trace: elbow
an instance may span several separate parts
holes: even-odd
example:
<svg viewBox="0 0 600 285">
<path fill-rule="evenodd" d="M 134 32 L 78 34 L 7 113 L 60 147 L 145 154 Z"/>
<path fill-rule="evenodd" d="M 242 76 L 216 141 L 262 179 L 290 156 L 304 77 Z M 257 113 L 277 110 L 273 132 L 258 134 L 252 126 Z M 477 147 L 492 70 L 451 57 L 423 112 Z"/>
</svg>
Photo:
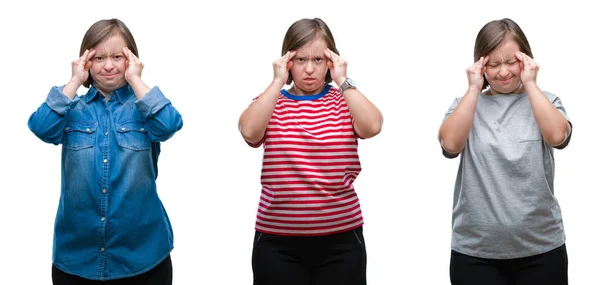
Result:
<svg viewBox="0 0 600 285">
<path fill-rule="evenodd" d="M 45 128 L 42 124 L 36 123 L 34 122 L 30 119 L 28 123 L 28 126 L 31 132 L 37 137 L 41 140 L 46 143 L 50 143 L 56 145 L 58 145 L 61 139 L 60 132 L 57 133 L 51 132 L 51 129 Z"/>
<path fill-rule="evenodd" d="M 247 126 L 245 126 L 240 122 L 238 125 L 239 132 L 240 132 L 245 141 L 251 144 L 256 144 L 261 141 L 264 135 L 264 131 L 263 133 L 261 133 Z"/>
<path fill-rule="evenodd" d="M 464 145 L 455 142 L 451 140 L 445 140 L 442 138 L 440 138 L 440 144 L 443 150 L 449 154 L 453 155 L 458 154 L 463 151 Z"/>
<path fill-rule="evenodd" d="M 380 133 L 382 129 L 383 119 L 381 116 L 378 120 L 374 120 L 374 121 L 368 124 L 362 126 L 362 128 L 356 127 L 356 131 L 360 138 L 366 139 L 374 137 Z"/>
<path fill-rule="evenodd" d="M 561 145 L 564 143 L 568 136 L 568 133 L 564 132 L 566 133 L 557 133 L 552 135 L 545 139 L 548 144 L 554 147 L 556 147 Z"/>
</svg>

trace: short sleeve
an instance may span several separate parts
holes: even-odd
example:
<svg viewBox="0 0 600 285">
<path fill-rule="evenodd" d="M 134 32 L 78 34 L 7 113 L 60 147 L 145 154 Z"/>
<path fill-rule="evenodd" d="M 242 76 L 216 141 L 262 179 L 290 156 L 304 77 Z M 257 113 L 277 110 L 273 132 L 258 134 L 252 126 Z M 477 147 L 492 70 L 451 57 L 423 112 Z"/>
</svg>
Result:
<svg viewBox="0 0 600 285">
<path fill-rule="evenodd" d="M 447 110 L 445 114 L 444 119 L 445 120 L 451 115 L 460 102 L 462 98 L 461 96 L 460 98 L 456 98 L 452 103 L 448 110 Z"/>
<path fill-rule="evenodd" d="M 544 91 L 544 93 L 546 96 L 557 110 L 563 115 L 569 124 L 570 128 L 569 132 L 563 143 L 557 146 L 554 147 L 557 149 L 564 149 L 569 143 L 571 138 L 573 127 L 572 123 L 568 115 L 567 114 L 566 110 L 559 97 L 552 93 Z"/>
<path fill-rule="evenodd" d="M 462 98 L 463 97 L 459 97 L 454 100 L 451 105 L 446 112 L 443 121 L 444 121 L 451 115 L 460 102 Z M 459 156 L 459 153 L 451 153 L 445 150 L 441 142 L 440 141 L 440 146 L 442 150 L 442 154 L 447 158 L 455 158 Z"/>
<path fill-rule="evenodd" d="M 253 148 L 257 148 L 261 146 L 264 142 L 266 139 L 266 129 L 265 132 L 263 135 L 262 139 L 258 142 L 254 144 L 244 139 L 244 140 L 249 146 Z M 262 94 L 259 94 L 259 95 L 253 98 L 250 104 L 250 105 L 256 101 Z M 241 124 L 238 124 L 238 128 L 241 135 Z"/>
</svg>

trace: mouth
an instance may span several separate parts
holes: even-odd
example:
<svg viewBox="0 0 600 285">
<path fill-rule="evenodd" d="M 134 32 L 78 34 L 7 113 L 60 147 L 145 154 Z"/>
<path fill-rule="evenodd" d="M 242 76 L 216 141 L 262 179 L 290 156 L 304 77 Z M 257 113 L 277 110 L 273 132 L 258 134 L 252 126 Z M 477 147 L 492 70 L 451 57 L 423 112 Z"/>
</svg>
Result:
<svg viewBox="0 0 600 285">
<path fill-rule="evenodd" d="M 308 84 L 310 84 L 316 82 L 316 79 L 314 78 L 304 78 L 303 81 Z"/>
<path fill-rule="evenodd" d="M 110 79 L 114 78 L 119 74 L 101 74 L 100 76 L 103 78 Z"/>
<path fill-rule="evenodd" d="M 499 79 L 498 81 L 502 84 L 507 84 L 511 82 L 513 78 L 511 77 L 512 78 L 504 79 Z"/>
</svg>

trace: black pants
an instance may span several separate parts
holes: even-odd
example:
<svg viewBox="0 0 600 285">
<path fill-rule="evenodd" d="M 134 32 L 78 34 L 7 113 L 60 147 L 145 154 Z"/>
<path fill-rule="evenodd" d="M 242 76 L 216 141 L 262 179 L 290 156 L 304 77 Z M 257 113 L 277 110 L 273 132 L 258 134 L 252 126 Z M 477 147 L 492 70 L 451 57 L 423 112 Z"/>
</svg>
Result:
<svg viewBox="0 0 600 285">
<path fill-rule="evenodd" d="M 165 260 L 149 271 L 136 276 L 125 278 L 106 281 L 99 281 L 86 279 L 81 277 L 65 273 L 53 265 L 52 268 L 52 279 L 54 285 L 133 285 L 172 285 L 172 266 L 170 254 Z"/>
<path fill-rule="evenodd" d="M 451 252 L 450 273 L 450 278 L 453 285 L 532 285 L 536 284 L 553 285 L 564 285 L 568 284 L 568 260 L 567 256 L 566 245 L 563 245 L 555 249 L 545 253 L 533 256 L 521 258 L 501 260 L 497 259 L 488 259 L 472 257 L 453 251 Z"/>
<path fill-rule="evenodd" d="M 272 235 L 258 232 L 255 234 L 252 258 L 252 265 L 255 285 L 344 285 L 366 285 L 366 249 L 361 226 L 357 229 L 333 235 L 304 237 Z"/>
</svg>

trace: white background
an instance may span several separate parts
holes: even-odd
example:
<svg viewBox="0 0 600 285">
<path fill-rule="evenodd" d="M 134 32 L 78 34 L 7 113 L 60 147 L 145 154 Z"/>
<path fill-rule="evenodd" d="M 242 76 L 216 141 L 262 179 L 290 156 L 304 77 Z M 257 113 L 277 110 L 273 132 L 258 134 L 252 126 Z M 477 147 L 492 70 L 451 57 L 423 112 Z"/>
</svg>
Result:
<svg viewBox="0 0 600 285">
<path fill-rule="evenodd" d="M 26 128 L 29 115 L 43 102 L 51 86 L 65 84 L 70 78 L 70 62 L 77 57 L 83 33 L 97 20 L 115 17 L 127 23 L 135 38 L 145 67 L 142 79 L 150 86 L 159 86 L 183 116 L 184 128 L 165 144 L 159 161 L 158 191 L 170 217 L 175 235 L 175 248 L 172 254 L 175 284 L 252 284 L 251 256 L 255 217 L 260 193 L 259 180 L 262 150 L 249 148 L 238 133 L 236 120 L 253 98 L 265 89 L 272 79 L 271 62 L 278 58 L 286 29 L 297 19 L 320 17 L 330 26 L 342 57 L 349 62 L 348 75 L 356 81 L 361 91 L 380 108 L 386 120 L 381 135 L 361 142 L 359 149 L 363 170 L 355 184 L 360 198 L 365 220 L 364 233 L 368 250 L 368 284 L 449 284 L 452 191 L 459 160 L 443 159 L 436 135 L 444 113 L 456 97 L 463 95 L 467 87 L 466 68 L 471 65 L 476 32 L 488 21 L 508 17 L 516 21 L 528 36 L 536 60 L 541 65 L 537 85 L 560 96 L 575 127 L 570 147 L 555 152 L 556 166 L 555 193 L 561 205 L 566 232 L 571 284 L 597 284 L 600 247 L 598 237 L 600 188 L 598 180 L 598 127 L 599 27 L 596 10 L 577 1 L 522 3 L 527 1 L 416 1 L 393 3 L 397 1 L 224 1 L 142 1 L 18 1 L 2 2 L 0 9 L 0 79 L 3 101 L 0 121 L 2 125 L 0 215 L 0 284 L 50 284 L 53 225 L 60 192 L 60 167 L 61 147 L 43 143 Z"/>
</svg>

